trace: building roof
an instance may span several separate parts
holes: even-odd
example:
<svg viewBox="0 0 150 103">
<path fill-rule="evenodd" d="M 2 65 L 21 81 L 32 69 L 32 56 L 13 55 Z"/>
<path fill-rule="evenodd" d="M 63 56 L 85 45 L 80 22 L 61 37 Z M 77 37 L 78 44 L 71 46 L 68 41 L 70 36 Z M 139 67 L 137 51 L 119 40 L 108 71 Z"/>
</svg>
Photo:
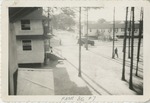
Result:
<svg viewBox="0 0 150 103">
<path fill-rule="evenodd" d="M 10 7 L 9 10 L 9 20 L 10 22 L 14 22 L 21 19 L 46 19 L 46 18 L 43 14 L 42 15 L 43 11 L 41 7 Z"/>
<path fill-rule="evenodd" d="M 90 24 L 87 26 L 91 29 L 108 29 L 113 28 L 113 24 L 111 23 L 105 23 L 101 24 Z M 115 26 L 115 28 L 125 28 L 125 23 L 116 23 Z M 139 24 L 137 23 L 135 23 L 135 28 L 139 28 Z M 129 24 L 128 22 L 128 26 L 129 28 Z"/>
<path fill-rule="evenodd" d="M 41 8 L 39 8 L 37 9 L 31 13 L 30 13 L 27 15 L 21 18 L 22 19 L 46 19 L 48 18 L 44 15 L 43 14 L 43 9 Z"/>
</svg>

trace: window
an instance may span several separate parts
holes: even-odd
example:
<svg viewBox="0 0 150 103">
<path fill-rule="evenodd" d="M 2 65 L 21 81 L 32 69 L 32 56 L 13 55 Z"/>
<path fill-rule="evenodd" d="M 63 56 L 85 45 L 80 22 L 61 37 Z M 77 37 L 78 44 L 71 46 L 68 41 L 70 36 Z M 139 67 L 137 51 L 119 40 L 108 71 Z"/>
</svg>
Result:
<svg viewBox="0 0 150 103">
<path fill-rule="evenodd" d="M 21 30 L 30 30 L 31 29 L 30 26 L 30 20 L 21 20 Z"/>
<path fill-rule="evenodd" d="M 135 29 L 134 32 L 137 33 L 138 31 L 138 29 Z"/>
<path fill-rule="evenodd" d="M 126 30 L 123 28 L 121 28 L 121 32 L 124 32 Z"/>
<path fill-rule="evenodd" d="M 24 51 L 28 50 L 32 50 L 31 41 L 32 40 L 22 40 L 22 44 L 23 48 Z"/>
</svg>

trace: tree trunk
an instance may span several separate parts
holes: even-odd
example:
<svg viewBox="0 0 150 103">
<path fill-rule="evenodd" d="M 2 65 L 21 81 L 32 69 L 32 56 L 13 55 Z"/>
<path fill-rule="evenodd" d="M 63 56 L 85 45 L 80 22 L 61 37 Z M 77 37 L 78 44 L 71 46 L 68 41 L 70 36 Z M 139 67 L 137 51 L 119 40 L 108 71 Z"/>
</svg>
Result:
<svg viewBox="0 0 150 103">
<path fill-rule="evenodd" d="M 130 73 L 129 86 L 130 89 L 133 89 L 132 74 L 133 68 L 133 63 L 134 49 L 134 7 L 132 7 L 131 10 L 133 15 L 132 16 L 132 31 L 131 44 L 131 60 L 130 69 Z"/>
<path fill-rule="evenodd" d="M 81 7 L 79 7 L 79 71 L 78 76 L 81 77 Z"/>
<path fill-rule="evenodd" d="M 131 32 L 131 17 L 132 13 L 130 13 L 130 18 L 129 31 L 129 36 L 128 37 L 129 41 L 128 44 L 129 42 L 128 47 L 128 58 L 130 58 L 130 51 L 131 53 L 130 48 L 130 44 Z"/>
<path fill-rule="evenodd" d="M 138 76 L 138 66 L 140 53 L 140 49 L 141 41 L 141 37 L 143 29 L 143 16 L 142 7 L 141 9 L 141 17 L 139 29 L 139 36 L 138 47 L 137 56 L 137 60 L 136 73 L 135 75 Z"/>
</svg>

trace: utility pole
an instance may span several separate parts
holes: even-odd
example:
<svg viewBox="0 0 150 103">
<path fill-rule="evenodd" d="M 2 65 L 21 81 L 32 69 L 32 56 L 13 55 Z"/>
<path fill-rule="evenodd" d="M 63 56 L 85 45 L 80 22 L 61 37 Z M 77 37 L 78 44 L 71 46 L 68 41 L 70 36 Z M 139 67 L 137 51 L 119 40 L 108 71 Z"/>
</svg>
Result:
<svg viewBox="0 0 150 103">
<path fill-rule="evenodd" d="M 123 49 L 123 63 L 122 76 L 122 80 L 125 80 L 125 67 L 126 53 L 126 44 L 127 30 L 127 24 L 128 20 L 127 22 L 128 14 L 128 7 L 126 7 L 126 15 L 125 28 L 124 38 Z"/>
<path fill-rule="evenodd" d="M 113 42 L 112 55 L 112 59 L 116 58 L 115 57 L 114 48 L 115 42 L 114 38 L 115 40 L 115 7 L 114 7 L 113 20 Z"/>
<path fill-rule="evenodd" d="M 130 69 L 130 73 L 129 86 L 130 89 L 133 89 L 132 76 L 133 67 L 133 63 L 134 49 L 134 7 L 132 7 L 131 10 L 133 15 L 132 16 L 132 31 L 131 44 L 131 60 Z"/>
<path fill-rule="evenodd" d="M 138 76 L 138 65 L 139 61 L 140 51 L 141 40 L 141 36 L 143 32 L 143 9 L 141 7 L 141 12 L 140 17 L 142 18 L 140 18 L 139 31 L 139 36 L 138 47 L 137 56 L 137 60 L 136 73 L 135 75 Z"/>
<path fill-rule="evenodd" d="M 131 22 L 132 12 L 130 10 L 130 15 L 129 28 L 129 32 L 128 41 L 129 39 L 128 44 L 128 58 L 130 58 L 130 51 L 131 53 L 130 48 L 130 44 L 131 32 Z"/>
<path fill-rule="evenodd" d="M 86 50 L 88 50 L 88 6 L 87 8 L 87 28 L 86 41 Z"/>
<path fill-rule="evenodd" d="M 44 47 L 45 55 L 44 62 L 47 66 L 47 62 L 48 56 L 46 52 L 47 51 L 47 47 L 51 46 L 50 45 L 50 40 L 49 39 L 45 39 L 44 41 L 45 49 Z M 45 33 L 44 35 L 47 36 L 50 30 L 49 29 L 50 25 L 49 20 L 50 22 L 50 7 L 48 7 L 48 12 L 47 10 L 48 16 L 48 20 L 47 18 L 48 24 L 47 26 L 49 27 L 47 27 L 48 29 Z"/>
<path fill-rule="evenodd" d="M 81 7 L 79 7 L 79 71 L 78 76 L 81 77 Z"/>
<path fill-rule="evenodd" d="M 48 33 L 49 33 L 53 34 L 53 30 L 52 32 L 53 29 L 51 24 L 50 26 L 50 20 L 51 22 L 50 15 L 50 7 L 48 7 Z"/>
<path fill-rule="evenodd" d="M 49 24 L 50 20 L 50 7 L 48 7 L 48 34 L 50 30 L 49 31 L 50 26 L 50 22 Z"/>
</svg>

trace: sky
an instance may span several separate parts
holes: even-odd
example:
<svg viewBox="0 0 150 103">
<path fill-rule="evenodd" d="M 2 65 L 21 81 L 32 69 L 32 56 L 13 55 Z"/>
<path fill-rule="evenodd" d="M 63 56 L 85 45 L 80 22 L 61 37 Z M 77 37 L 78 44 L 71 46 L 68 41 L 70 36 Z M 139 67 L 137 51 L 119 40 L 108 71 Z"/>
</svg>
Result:
<svg viewBox="0 0 150 103">
<path fill-rule="evenodd" d="M 88 17 L 89 21 L 97 21 L 97 20 L 102 18 L 106 20 L 107 21 L 113 21 L 113 19 L 114 7 L 108 7 L 110 8 L 106 7 L 108 8 L 94 9 L 91 8 L 88 13 Z M 116 22 L 118 20 L 120 21 L 125 20 L 126 14 L 126 7 L 121 7 L 123 8 L 117 7 L 119 8 L 115 7 L 115 18 Z M 140 19 L 140 7 L 136 7 L 135 10 L 135 21 Z M 82 13 L 82 20 L 86 20 L 86 16 L 87 12 L 83 11 L 82 10 L 83 15 Z M 130 7 L 128 10 L 129 12 L 128 17 L 128 21 L 130 17 L 130 9 L 131 11 Z M 77 15 L 76 20 L 78 20 L 78 18 L 79 16 L 78 17 Z M 78 12 L 77 14 L 78 16 L 79 14 Z"/>
<path fill-rule="evenodd" d="M 88 11 L 88 20 L 90 21 L 94 21 L 94 22 L 98 21 L 98 20 L 103 18 L 104 19 L 107 21 L 113 21 L 114 7 L 105 7 L 98 9 L 94 9 L 91 7 Z M 118 21 L 125 21 L 126 15 L 126 7 L 115 7 L 115 20 Z M 87 10 L 86 12 L 85 8 L 81 8 L 82 12 L 81 10 L 81 21 L 86 21 L 87 19 Z M 140 20 L 140 13 L 141 7 L 135 7 L 135 21 Z M 75 7 L 77 8 L 74 7 L 73 9 L 73 7 L 70 9 L 74 10 L 76 17 L 74 19 L 77 21 L 79 21 L 79 8 Z M 61 12 L 60 8 L 56 8 L 58 9 L 55 9 L 53 14 L 55 15 L 56 14 L 62 13 Z M 128 20 L 130 20 L 130 14 L 131 8 L 129 8 L 128 11 Z M 46 7 L 45 10 L 47 9 Z"/>
</svg>

